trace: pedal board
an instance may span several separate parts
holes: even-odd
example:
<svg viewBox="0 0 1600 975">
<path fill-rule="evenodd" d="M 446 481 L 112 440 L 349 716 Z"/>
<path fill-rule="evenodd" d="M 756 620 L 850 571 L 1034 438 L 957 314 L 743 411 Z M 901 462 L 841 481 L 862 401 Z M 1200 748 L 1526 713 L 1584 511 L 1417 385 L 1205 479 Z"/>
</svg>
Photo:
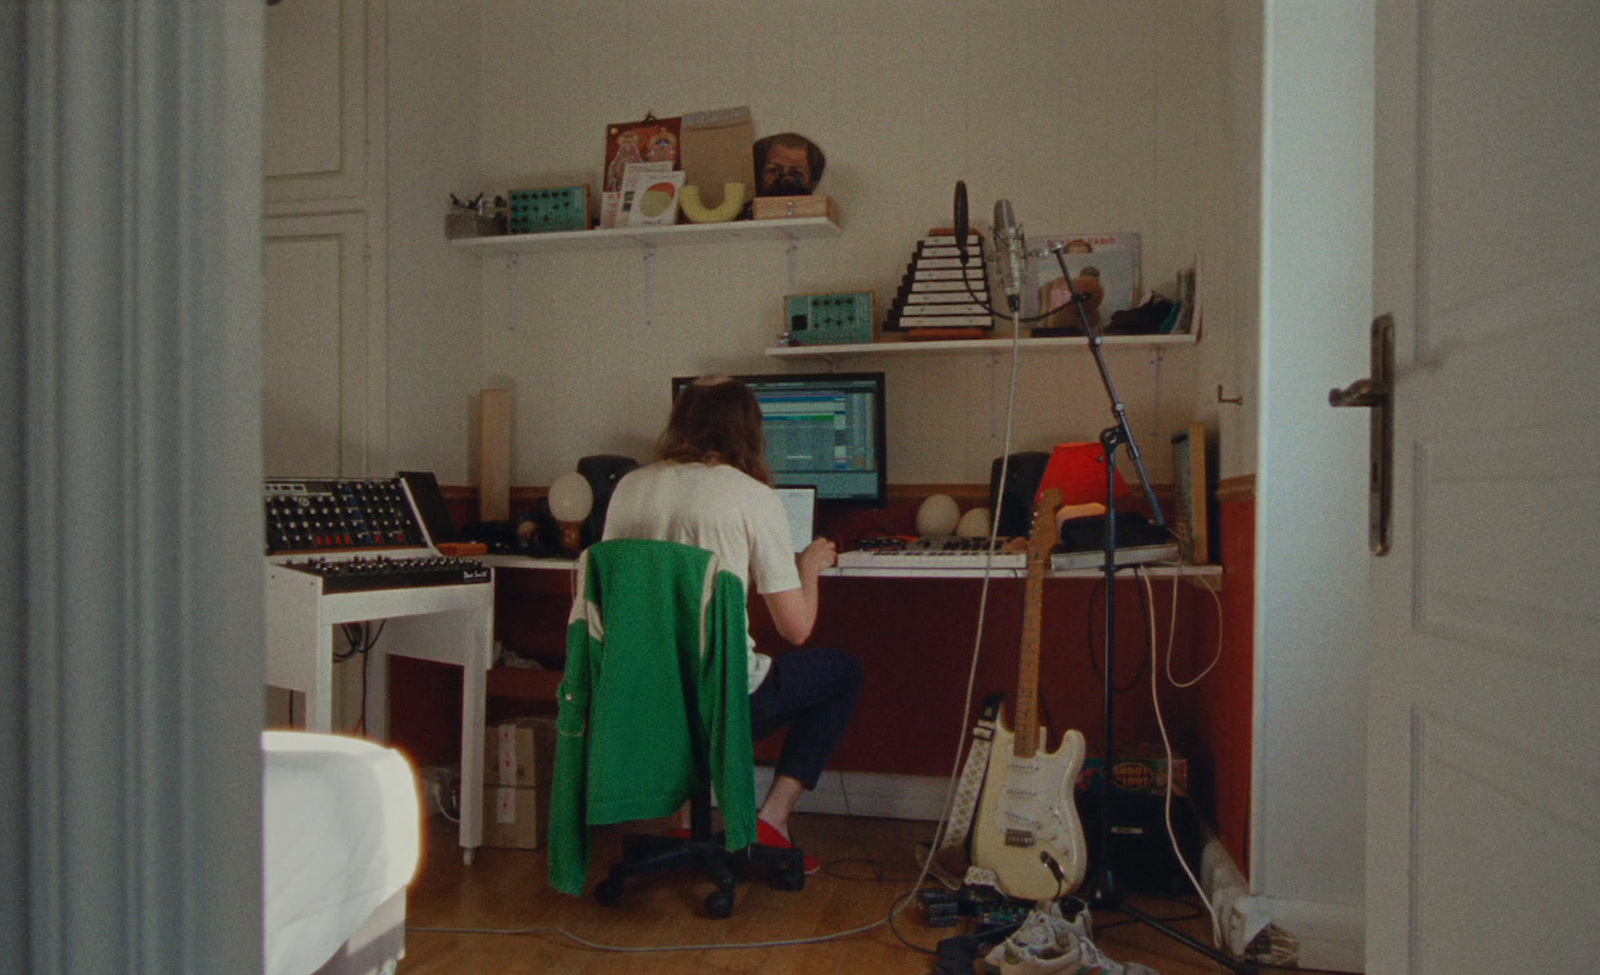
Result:
<svg viewBox="0 0 1600 975">
<path fill-rule="evenodd" d="M 930 927 L 948 927 L 957 925 L 962 918 L 972 918 L 979 932 L 996 927 L 1020 924 L 1035 906 L 1035 901 L 1007 897 L 993 888 L 968 884 L 956 891 L 949 891 L 942 888 L 930 888 L 919 891 L 919 903 L 926 925 Z"/>
</svg>

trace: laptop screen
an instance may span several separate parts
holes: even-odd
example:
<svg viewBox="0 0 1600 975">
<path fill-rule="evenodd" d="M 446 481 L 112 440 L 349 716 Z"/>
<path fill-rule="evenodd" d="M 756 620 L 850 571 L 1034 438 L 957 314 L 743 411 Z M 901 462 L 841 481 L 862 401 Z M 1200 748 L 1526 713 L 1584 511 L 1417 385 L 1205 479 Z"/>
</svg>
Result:
<svg viewBox="0 0 1600 975">
<path fill-rule="evenodd" d="M 817 488 L 813 486 L 782 486 L 775 489 L 783 503 L 789 518 L 794 550 L 797 553 L 804 550 L 815 537 Z"/>
</svg>

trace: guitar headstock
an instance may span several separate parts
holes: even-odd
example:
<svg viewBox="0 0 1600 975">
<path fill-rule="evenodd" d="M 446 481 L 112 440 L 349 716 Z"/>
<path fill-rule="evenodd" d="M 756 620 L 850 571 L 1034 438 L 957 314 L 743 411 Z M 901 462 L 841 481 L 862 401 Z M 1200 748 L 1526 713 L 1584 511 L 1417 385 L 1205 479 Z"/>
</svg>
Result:
<svg viewBox="0 0 1600 975">
<path fill-rule="evenodd" d="M 1042 492 L 1036 504 L 1027 549 L 1029 563 L 1047 564 L 1053 550 L 1059 542 L 1059 527 L 1056 520 L 1056 514 L 1063 502 L 1063 494 L 1060 488 L 1050 487 Z"/>
</svg>

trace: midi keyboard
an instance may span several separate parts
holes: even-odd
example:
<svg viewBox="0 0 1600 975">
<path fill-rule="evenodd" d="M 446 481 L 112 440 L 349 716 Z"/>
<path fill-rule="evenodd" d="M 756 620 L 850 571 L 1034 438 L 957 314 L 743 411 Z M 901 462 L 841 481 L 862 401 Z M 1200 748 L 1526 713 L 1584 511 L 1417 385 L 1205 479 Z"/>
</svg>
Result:
<svg viewBox="0 0 1600 975">
<path fill-rule="evenodd" d="M 941 549 L 916 549 L 882 550 L 861 549 L 839 553 L 837 564 L 841 568 L 915 569 L 933 571 L 951 569 L 990 569 L 1020 570 L 1026 568 L 1026 552 L 988 552 Z"/>
<path fill-rule="evenodd" d="M 944 572 L 981 573 L 985 570 L 1010 574 L 1022 573 L 1027 567 L 1027 554 L 1023 552 L 1000 551 L 992 552 L 936 548 L 905 548 L 897 550 L 863 549 L 843 552 L 838 555 L 837 568 L 846 572 L 853 570 L 925 572 L 932 574 Z M 1116 566 L 1121 567 L 1178 560 L 1179 552 L 1177 544 L 1120 547 L 1116 552 Z M 1101 549 L 1052 553 L 1051 571 L 1062 571 L 1101 568 L 1104 564 L 1104 553 Z"/>
<path fill-rule="evenodd" d="M 370 556 L 345 559 L 313 558 L 278 562 L 280 566 L 321 577 L 323 593 L 336 593 L 492 582 L 492 570 L 482 562 L 458 557 L 438 555 L 400 557 Z"/>
</svg>

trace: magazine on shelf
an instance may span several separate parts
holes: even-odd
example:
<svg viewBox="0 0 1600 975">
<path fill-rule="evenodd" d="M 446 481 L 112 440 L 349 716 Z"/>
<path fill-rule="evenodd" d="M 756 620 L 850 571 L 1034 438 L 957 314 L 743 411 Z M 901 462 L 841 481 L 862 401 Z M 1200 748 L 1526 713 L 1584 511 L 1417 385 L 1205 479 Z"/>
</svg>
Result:
<svg viewBox="0 0 1600 975">
<path fill-rule="evenodd" d="M 1101 326 L 1108 322 L 1113 313 L 1135 308 L 1141 302 L 1140 234 L 1122 232 L 1091 234 L 1053 234 L 1040 238 L 1029 238 L 1028 281 L 1023 304 L 1023 316 L 1032 317 L 1056 307 L 1063 309 L 1048 319 L 1035 323 L 1036 328 L 1082 328 L 1078 312 L 1069 305 L 1070 294 L 1055 250 L 1060 248 L 1076 289 L 1098 299 L 1089 301 L 1092 323 Z"/>
</svg>

